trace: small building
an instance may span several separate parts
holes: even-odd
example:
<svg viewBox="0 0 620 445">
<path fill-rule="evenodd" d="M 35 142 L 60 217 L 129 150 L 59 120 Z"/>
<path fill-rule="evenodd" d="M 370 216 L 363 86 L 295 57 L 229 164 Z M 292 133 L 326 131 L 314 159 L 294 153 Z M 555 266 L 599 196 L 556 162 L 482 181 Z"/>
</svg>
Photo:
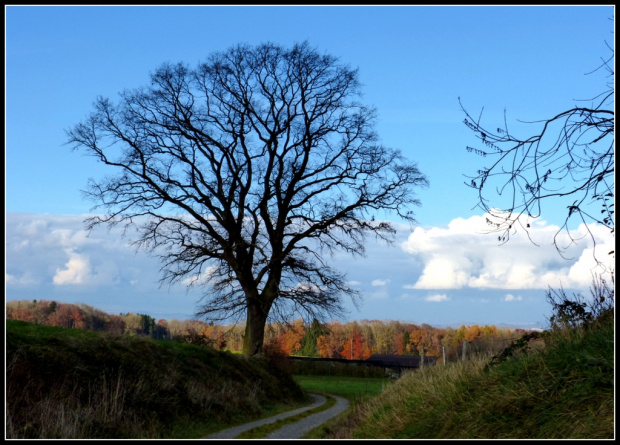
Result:
<svg viewBox="0 0 620 445">
<path fill-rule="evenodd" d="M 382 367 L 384 369 L 384 373 L 393 377 L 397 377 L 401 375 L 403 371 L 419 369 L 422 363 L 420 356 L 384 354 L 372 354 L 366 361 L 369 365 Z M 439 357 L 424 357 L 424 366 L 431 366 L 435 364 Z"/>
</svg>

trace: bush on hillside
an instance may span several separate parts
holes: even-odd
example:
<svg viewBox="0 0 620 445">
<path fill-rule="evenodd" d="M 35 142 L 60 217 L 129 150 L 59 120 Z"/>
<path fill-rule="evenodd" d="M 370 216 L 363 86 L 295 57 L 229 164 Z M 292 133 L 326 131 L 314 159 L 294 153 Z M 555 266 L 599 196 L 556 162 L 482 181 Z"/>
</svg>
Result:
<svg viewBox="0 0 620 445">
<path fill-rule="evenodd" d="M 304 393 L 288 374 L 266 359 L 252 359 L 199 346 L 169 342 L 158 342 L 147 338 L 105 335 L 87 331 L 45 326 L 24 322 L 7 320 L 6 382 L 7 436 L 13 438 L 126 438 L 169 437 L 179 425 L 199 422 L 205 425 L 230 422 L 260 416 L 267 404 L 299 402 L 305 398 Z"/>
</svg>

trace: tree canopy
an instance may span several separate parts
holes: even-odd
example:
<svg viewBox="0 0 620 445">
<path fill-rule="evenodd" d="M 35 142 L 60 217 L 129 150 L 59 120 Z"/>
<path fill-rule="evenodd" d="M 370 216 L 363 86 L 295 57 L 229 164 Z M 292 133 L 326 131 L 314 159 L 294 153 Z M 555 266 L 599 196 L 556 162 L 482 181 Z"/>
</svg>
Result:
<svg viewBox="0 0 620 445">
<path fill-rule="evenodd" d="M 150 86 L 122 92 L 118 104 L 101 97 L 96 100 L 93 114 L 67 132 L 68 142 L 112 169 L 116 173 L 103 179 L 91 179 L 85 194 L 106 212 L 87 219 L 87 228 L 118 224 L 137 229 L 134 244 L 161 258 L 163 283 L 186 282 L 206 286 L 198 314 L 213 320 L 246 316 L 245 355 L 255 355 L 262 350 L 265 323 L 269 317 L 286 319 L 297 313 L 308 319 L 343 313 L 343 295 L 357 299 L 356 291 L 348 286 L 344 275 L 328 265 L 327 256 L 336 250 L 362 255 L 367 234 L 390 241 L 395 229 L 384 217 L 388 213 L 414 223 L 412 208 L 419 204 L 414 189 L 428 185 L 426 177 L 397 150 L 381 145 L 375 129 L 376 110 L 361 104 L 358 71 L 343 64 L 334 56 L 321 54 L 305 42 L 288 49 L 274 44 L 240 45 L 211 55 L 194 69 L 182 63 L 162 65 L 150 75 Z"/>
</svg>

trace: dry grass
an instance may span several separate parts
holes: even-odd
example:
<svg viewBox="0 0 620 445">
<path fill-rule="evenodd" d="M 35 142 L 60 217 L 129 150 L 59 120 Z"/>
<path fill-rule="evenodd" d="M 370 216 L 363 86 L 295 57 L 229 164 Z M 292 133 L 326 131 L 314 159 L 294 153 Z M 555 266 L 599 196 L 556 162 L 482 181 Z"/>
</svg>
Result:
<svg viewBox="0 0 620 445">
<path fill-rule="evenodd" d="M 545 340 L 547 344 L 543 349 L 540 341 L 526 353 L 518 354 L 502 363 L 487 368 L 490 357 L 477 356 L 466 361 L 445 366 L 439 365 L 407 374 L 378 396 L 358 405 L 350 416 L 331 427 L 326 437 L 343 439 L 348 438 L 380 439 L 397 438 L 436 439 L 519 439 L 563 438 L 584 439 L 614 437 L 614 325 L 613 317 L 602 323 L 585 328 L 562 329 L 547 333 Z"/>
<path fill-rule="evenodd" d="M 288 374 L 266 360 L 253 360 L 199 346 L 137 338 L 117 337 L 84 331 L 48 327 L 24 322 L 7 321 L 7 358 L 6 381 L 7 399 L 6 438 L 192 438 L 201 437 L 222 427 L 254 419 L 307 402 L 304 393 Z"/>
</svg>

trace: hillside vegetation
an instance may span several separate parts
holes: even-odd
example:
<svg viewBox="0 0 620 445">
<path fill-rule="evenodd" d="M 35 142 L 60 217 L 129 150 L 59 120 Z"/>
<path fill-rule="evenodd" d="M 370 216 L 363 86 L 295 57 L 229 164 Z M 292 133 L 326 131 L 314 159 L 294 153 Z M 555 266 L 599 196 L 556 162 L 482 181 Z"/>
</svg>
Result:
<svg viewBox="0 0 620 445">
<path fill-rule="evenodd" d="M 321 431 L 318 437 L 339 438 L 490 439 L 614 439 L 614 324 L 613 291 L 609 289 L 608 304 L 589 312 L 584 309 L 586 305 L 563 298 L 555 301 L 556 315 L 552 317 L 552 328 L 539 335 L 529 334 L 495 357 L 478 357 L 445 366 L 440 365 L 407 374 L 375 398 L 358 405 L 353 413 L 344 419 L 339 419 Z"/>
<path fill-rule="evenodd" d="M 295 355 L 314 357 L 363 360 L 374 354 L 423 355 L 430 357 L 441 357 L 445 355 L 447 361 L 455 361 L 460 357 L 463 341 L 467 341 L 469 350 L 496 352 L 527 331 L 522 329 L 499 328 L 494 325 L 462 325 L 457 328 L 437 328 L 424 323 L 420 325 L 390 320 L 365 320 L 342 323 L 336 319 L 322 324 L 315 319 L 310 324 L 299 319 L 286 322 L 270 322 L 265 328 L 265 350 L 272 354 Z M 170 340 L 211 347 L 218 350 L 241 351 L 246 327 L 243 323 L 221 325 L 196 319 L 176 320 L 155 319 L 147 314 L 111 314 L 88 305 L 42 300 L 15 300 L 6 302 L 5 307 L 6 319 L 26 321 L 46 325 L 113 333 L 119 335 L 144 336 L 160 340 Z"/>
<path fill-rule="evenodd" d="M 291 377 L 267 359 L 251 359 L 201 346 L 143 338 L 98 333 L 85 330 L 46 326 L 22 321 L 6 320 L 6 438 L 198 438 L 223 427 L 251 420 L 308 402 L 304 393 Z"/>
<path fill-rule="evenodd" d="M 176 341 L 164 341 L 138 335 L 125 335 L 59 327 L 6 319 L 6 433 L 8 438 L 199 438 L 217 430 L 294 408 L 309 402 L 299 385 L 294 381 L 283 357 L 249 359 L 207 346 Z M 526 332 L 494 356 L 487 347 L 476 350 L 464 360 L 443 362 L 404 375 L 376 396 L 355 398 L 354 408 L 309 435 L 313 438 L 512 439 L 609 439 L 614 437 L 614 345 L 615 333 L 614 288 L 603 281 L 594 290 L 592 303 L 569 299 L 562 291 L 547 296 L 554 309 L 547 332 Z M 295 377 L 307 387 L 309 377 Z M 312 384 L 326 385 L 325 376 Z M 50 303 L 29 306 L 50 308 Z M 368 394 L 368 381 L 363 384 Z"/>
</svg>

